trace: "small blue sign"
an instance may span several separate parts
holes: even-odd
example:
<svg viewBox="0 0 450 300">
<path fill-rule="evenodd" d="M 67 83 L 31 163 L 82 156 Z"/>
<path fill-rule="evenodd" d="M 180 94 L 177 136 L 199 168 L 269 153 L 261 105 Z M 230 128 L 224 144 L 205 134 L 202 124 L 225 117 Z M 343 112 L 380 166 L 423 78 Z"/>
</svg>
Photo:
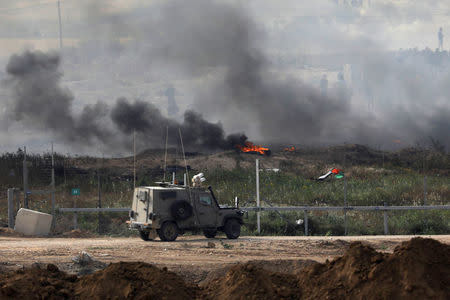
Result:
<svg viewBox="0 0 450 300">
<path fill-rule="evenodd" d="M 80 196 L 80 189 L 78 188 L 72 188 L 71 193 L 72 196 Z"/>
</svg>

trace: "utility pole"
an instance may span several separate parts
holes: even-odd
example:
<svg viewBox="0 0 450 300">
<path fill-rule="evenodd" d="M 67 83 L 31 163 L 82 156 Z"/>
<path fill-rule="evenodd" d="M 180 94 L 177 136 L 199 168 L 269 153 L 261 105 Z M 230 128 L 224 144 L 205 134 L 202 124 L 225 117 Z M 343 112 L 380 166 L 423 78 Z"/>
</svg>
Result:
<svg viewBox="0 0 450 300">
<path fill-rule="evenodd" d="M 98 190 L 98 207 L 101 208 L 101 194 L 100 190 L 101 186 L 100 181 L 100 170 L 101 169 L 97 168 L 97 172 Z M 101 231 L 101 213 L 99 210 L 98 215 L 98 232 L 100 235 Z"/>
<path fill-rule="evenodd" d="M 16 210 L 14 206 L 14 193 L 15 189 L 14 188 L 10 188 L 7 190 L 8 208 L 8 227 L 12 229 L 14 228 L 15 224 L 15 218 Z"/>
<path fill-rule="evenodd" d="M 60 1 L 58 0 L 57 4 L 58 8 L 58 12 L 59 26 L 59 43 L 60 49 L 61 51 L 63 47 L 62 36 L 62 29 L 61 14 L 60 5 Z"/>
<path fill-rule="evenodd" d="M 97 175 L 98 187 L 98 207 L 101 208 L 101 191 L 100 174 L 100 170 L 98 167 L 97 171 Z"/>
<path fill-rule="evenodd" d="M 426 154 L 424 152 L 423 161 L 423 175 L 424 173 L 423 182 L 423 193 L 424 191 L 423 205 L 427 205 L 427 183 L 426 166 L 426 162 L 425 158 Z"/>
<path fill-rule="evenodd" d="M 101 168 L 97 167 L 97 171 L 98 189 L 98 207 L 100 208 L 102 207 L 101 196 L 101 183 L 100 178 L 101 180 L 100 173 L 100 169 Z M 101 234 L 102 232 L 102 215 L 100 211 L 98 213 L 98 233 Z M 103 155 L 102 162 L 102 166 L 104 157 Z"/>
<path fill-rule="evenodd" d="M 260 202 L 259 185 L 259 159 L 256 159 L 256 203 L 258 208 L 257 215 L 257 232 L 260 233 L 261 231 L 260 221 L 261 213 L 259 210 L 260 206 Z"/>
<path fill-rule="evenodd" d="M 29 208 L 28 197 L 28 173 L 26 157 L 26 148 L 24 145 L 24 149 L 23 156 L 24 154 L 23 163 L 23 184 L 24 202 L 24 206 L 27 210 Z"/>
<path fill-rule="evenodd" d="M 163 182 L 166 182 L 166 178 L 167 162 L 167 155 L 168 139 L 168 126 L 166 126 L 166 134 L 165 149 L 164 166 L 164 171 Z M 181 136 L 180 134 L 180 138 L 181 140 Z"/>
<path fill-rule="evenodd" d="M 344 207 L 345 205 L 344 212 L 344 231 L 345 237 L 348 233 L 347 222 L 347 205 L 348 207 L 347 198 L 347 176 L 344 175 Z M 343 163 L 344 169 L 345 171 L 346 169 L 346 152 L 344 151 Z"/>
<path fill-rule="evenodd" d="M 348 177 L 344 176 L 344 211 L 344 234 L 346 235 L 348 234 L 347 221 L 347 208 L 348 204 L 347 199 L 347 178 Z"/>
<path fill-rule="evenodd" d="M 51 195 L 51 202 L 53 219 L 55 219 L 55 181 L 54 162 L 54 154 L 53 143 L 52 141 L 51 148 L 51 161 L 52 165 L 51 176 L 51 190 L 52 188 Z"/>
<path fill-rule="evenodd" d="M 133 188 L 134 186 L 133 192 L 136 187 L 136 155 L 135 138 L 136 132 L 134 129 L 133 134 Z"/>
</svg>

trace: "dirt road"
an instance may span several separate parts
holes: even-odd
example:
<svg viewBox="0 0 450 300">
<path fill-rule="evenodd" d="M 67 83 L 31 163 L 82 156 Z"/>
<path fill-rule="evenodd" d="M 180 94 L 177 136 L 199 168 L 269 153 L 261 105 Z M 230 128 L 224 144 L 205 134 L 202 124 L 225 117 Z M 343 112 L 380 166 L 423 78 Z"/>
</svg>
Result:
<svg viewBox="0 0 450 300">
<path fill-rule="evenodd" d="M 395 247 L 403 241 L 409 240 L 413 236 L 363 236 L 341 237 L 242 237 L 236 240 L 220 239 L 207 239 L 202 236 L 181 236 L 174 242 L 165 242 L 157 241 L 145 242 L 138 238 L 40 238 L 0 237 L 0 267 L 7 269 L 16 269 L 36 263 L 54 263 L 64 270 L 70 272 L 77 272 L 72 259 L 82 251 L 86 251 L 97 261 L 104 263 L 123 261 L 143 261 L 159 266 L 164 266 L 194 281 L 199 282 L 206 277 L 208 273 L 228 266 L 237 262 L 256 261 L 270 269 L 291 272 L 296 272 L 312 260 L 320 262 L 342 255 L 349 244 L 354 241 L 361 241 L 380 251 L 392 252 Z M 445 243 L 450 244 L 450 235 L 443 236 L 427 236 Z"/>
</svg>

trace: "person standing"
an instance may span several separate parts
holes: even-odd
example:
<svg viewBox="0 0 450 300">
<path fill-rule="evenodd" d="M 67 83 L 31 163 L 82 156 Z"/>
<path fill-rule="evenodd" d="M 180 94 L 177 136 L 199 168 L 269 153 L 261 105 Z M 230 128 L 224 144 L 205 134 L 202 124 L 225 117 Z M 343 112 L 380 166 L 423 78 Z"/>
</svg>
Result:
<svg viewBox="0 0 450 300">
<path fill-rule="evenodd" d="M 351 89 L 347 87 L 346 81 L 345 81 L 343 72 L 339 72 L 337 76 L 337 81 L 335 85 L 334 94 L 340 104 L 346 105 L 350 103 L 352 95 L 352 93 Z"/>
</svg>

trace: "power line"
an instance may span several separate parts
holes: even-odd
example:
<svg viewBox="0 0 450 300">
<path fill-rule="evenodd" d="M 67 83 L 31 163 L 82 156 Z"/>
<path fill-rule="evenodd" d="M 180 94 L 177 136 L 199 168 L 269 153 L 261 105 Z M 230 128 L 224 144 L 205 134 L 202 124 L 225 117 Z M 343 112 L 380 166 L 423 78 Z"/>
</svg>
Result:
<svg viewBox="0 0 450 300">
<path fill-rule="evenodd" d="M 58 10 L 59 29 L 59 39 L 60 45 L 60 49 L 61 51 L 63 47 L 62 38 L 62 29 L 61 16 L 60 1 L 58 0 L 57 4 Z"/>
</svg>

